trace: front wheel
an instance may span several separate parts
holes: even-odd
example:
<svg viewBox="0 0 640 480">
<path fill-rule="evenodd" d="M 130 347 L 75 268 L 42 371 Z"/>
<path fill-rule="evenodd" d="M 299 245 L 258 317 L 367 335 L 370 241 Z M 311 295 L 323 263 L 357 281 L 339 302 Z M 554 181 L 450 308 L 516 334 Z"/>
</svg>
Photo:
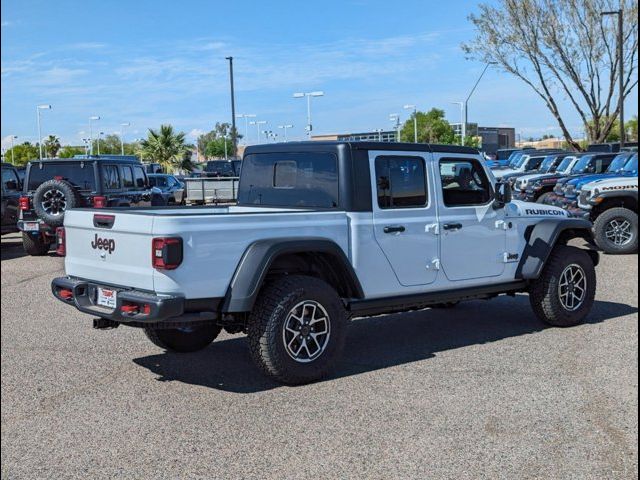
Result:
<svg viewBox="0 0 640 480">
<path fill-rule="evenodd" d="M 341 355 L 346 335 L 348 316 L 342 301 L 333 288 L 323 281 L 312 277 L 291 275 L 275 280 L 263 290 L 250 315 L 248 329 L 251 356 L 260 369 L 268 375 L 283 383 L 294 385 L 308 383 L 326 376 Z"/>
<path fill-rule="evenodd" d="M 593 229 L 595 242 L 605 253 L 612 254 L 629 254 L 638 251 L 638 215 L 631 210 L 624 208 L 612 208 L 600 214 L 594 223 Z"/>
<path fill-rule="evenodd" d="M 594 264 L 588 253 L 578 248 L 566 246 L 557 246 L 551 253 L 540 277 L 533 282 L 530 291 L 530 302 L 535 313 L 541 320 L 550 325 L 562 327 L 574 326 L 583 322 L 593 306 L 596 287 L 596 276 Z"/>
<path fill-rule="evenodd" d="M 161 348 L 171 351 L 185 353 L 198 351 L 206 347 L 215 340 L 222 328 L 216 325 L 202 325 L 200 326 L 183 327 L 174 329 L 160 329 L 149 327 L 144 329 L 146 335 L 152 343 Z"/>
</svg>

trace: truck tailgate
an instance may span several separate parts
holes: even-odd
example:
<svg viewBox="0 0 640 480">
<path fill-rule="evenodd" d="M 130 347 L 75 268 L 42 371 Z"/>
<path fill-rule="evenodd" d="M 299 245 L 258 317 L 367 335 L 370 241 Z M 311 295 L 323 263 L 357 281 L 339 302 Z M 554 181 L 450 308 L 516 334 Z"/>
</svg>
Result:
<svg viewBox="0 0 640 480">
<path fill-rule="evenodd" d="M 65 267 L 68 275 L 90 280 L 98 280 L 102 284 L 125 285 L 137 289 L 153 291 L 153 268 L 151 262 L 151 252 L 153 217 L 110 210 L 104 212 L 83 210 L 71 210 L 65 213 L 66 248 Z M 98 216 L 96 221 L 93 216 Z"/>
</svg>

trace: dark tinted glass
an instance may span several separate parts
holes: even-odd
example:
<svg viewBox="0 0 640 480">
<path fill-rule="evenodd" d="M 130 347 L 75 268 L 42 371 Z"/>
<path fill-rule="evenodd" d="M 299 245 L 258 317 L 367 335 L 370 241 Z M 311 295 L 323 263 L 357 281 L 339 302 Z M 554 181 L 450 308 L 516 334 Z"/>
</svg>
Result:
<svg viewBox="0 0 640 480">
<path fill-rule="evenodd" d="M 222 176 L 230 176 L 228 177 L 236 176 L 236 172 L 234 170 L 234 163 L 229 161 L 209 161 L 205 167 L 205 171 L 213 175 Z"/>
<path fill-rule="evenodd" d="M 17 176 L 14 170 L 2 168 L 2 183 L 3 187 L 8 191 L 14 191 L 19 189 L 19 181 Z"/>
<path fill-rule="evenodd" d="M 243 161 L 242 167 L 243 171 L 238 196 L 238 203 L 248 205 L 286 206 L 301 207 L 333 208 L 338 206 L 338 185 L 337 162 L 335 155 L 329 153 L 309 152 L 307 153 L 276 153 L 248 155 Z"/>
<path fill-rule="evenodd" d="M 103 186 L 105 190 L 120 189 L 119 175 L 117 166 L 113 165 L 106 165 L 102 167 Z"/>
<path fill-rule="evenodd" d="M 415 157 L 382 156 L 375 159 L 378 205 L 382 208 L 422 207 L 427 204 L 427 195 L 424 159 Z"/>
<path fill-rule="evenodd" d="M 28 189 L 33 190 L 37 189 L 39 185 L 46 181 L 59 177 L 81 190 L 96 191 L 94 168 L 92 163 L 79 162 L 75 163 L 60 164 L 56 163 L 45 163 L 41 164 L 35 163 L 31 165 L 28 182 Z"/>
<path fill-rule="evenodd" d="M 123 180 L 123 184 L 124 188 L 132 188 L 134 187 L 134 183 L 133 174 L 131 168 L 131 167 L 126 166 L 122 167 Z"/>
<path fill-rule="evenodd" d="M 145 175 L 144 170 L 142 167 L 134 166 L 133 169 L 136 187 L 139 188 L 144 188 L 145 186 Z"/>
<path fill-rule="evenodd" d="M 444 202 L 446 206 L 452 207 L 457 206 L 480 205 L 488 203 L 492 197 L 492 189 L 489 181 L 483 169 L 477 160 L 455 159 L 444 159 L 440 161 L 440 174 L 441 178 Z"/>
</svg>

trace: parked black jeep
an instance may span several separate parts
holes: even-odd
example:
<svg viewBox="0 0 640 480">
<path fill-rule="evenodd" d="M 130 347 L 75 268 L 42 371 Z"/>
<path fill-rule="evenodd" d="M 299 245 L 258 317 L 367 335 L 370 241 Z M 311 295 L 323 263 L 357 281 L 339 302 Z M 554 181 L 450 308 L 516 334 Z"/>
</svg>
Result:
<svg viewBox="0 0 640 480">
<path fill-rule="evenodd" d="M 21 192 L 21 184 L 19 172 L 12 164 L 2 162 L 1 213 L 1 233 L 4 234 L 18 231 L 17 225 L 18 213 L 18 204 Z"/>
<path fill-rule="evenodd" d="M 30 255 L 45 255 L 57 239 L 57 228 L 63 225 L 65 211 L 72 208 L 81 207 L 103 208 L 108 207 L 134 207 L 165 204 L 159 191 L 151 189 L 144 167 L 138 160 L 124 157 L 120 158 L 112 156 L 108 158 L 93 157 L 66 159 L 46 159 L 29 163 L 25 176 L 23 194 L 19 201 L 19 214 L 18 227 L 22 232 L 24 250 Z"/>
</svg>

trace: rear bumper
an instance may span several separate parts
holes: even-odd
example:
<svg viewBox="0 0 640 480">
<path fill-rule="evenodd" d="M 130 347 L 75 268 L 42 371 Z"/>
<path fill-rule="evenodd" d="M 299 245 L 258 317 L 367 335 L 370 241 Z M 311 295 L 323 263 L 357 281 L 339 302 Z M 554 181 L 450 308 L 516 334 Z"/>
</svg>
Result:
<svg viewBox="0 0 640 480">
<path fill-rule="evenodd" d="M 18 230 L 35 235 L 41 234 L 42 233 L 50 235 L 55 235 L 55 228 L 50 226 L 39 219 L 31 220 L 21 219 L 17 221 L 17 226 Z M 36 225 L 38 229 L 31 228 L 32 225 Z M 26 227 L 29 226 L 29 228 Z"/>
<path fill-rule="evenodd" d="M 78 310 L 102 318 L 122 323 L 149 324 L 154 324 L 170 319 L 178 320 L 184 314 L 185 297 L 177 295 L 158 295 L 151 293 L 98 284 L 70 277 L 58 277 L 53 280 L 51 286 L 53 295 L 64 303 L 75 306 Z M 97 287 L 111 288 L 117 292 L 116 305 L 113 309 L 97 305 L 95 300 Z M 122 312 L 122 306 L 140 305 L 140 311 L 136 313 Z M 63 297 L 62 291 L 71 291 L 73 294 L 67 298 Z M 148 305 L 148 313 L 142 313 L 143 307 Z"/>
</svg>

